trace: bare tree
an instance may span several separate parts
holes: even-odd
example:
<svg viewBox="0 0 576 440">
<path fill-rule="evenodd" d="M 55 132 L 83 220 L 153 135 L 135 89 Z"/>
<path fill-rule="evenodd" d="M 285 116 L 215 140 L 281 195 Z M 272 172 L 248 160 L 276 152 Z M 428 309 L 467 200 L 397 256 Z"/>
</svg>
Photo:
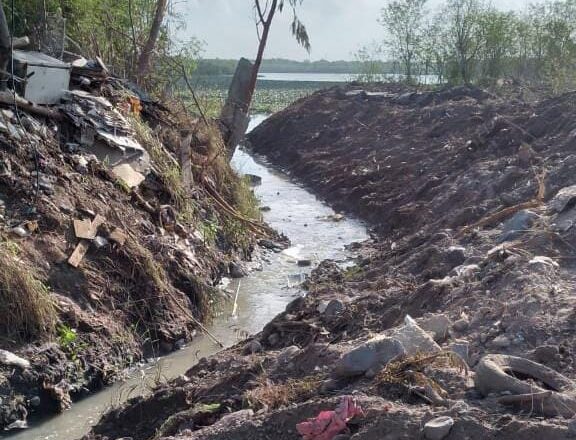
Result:
<svg viewBox="0 0 576 440">
<path fill-rule="evenodd" d="M 4 11 L 3 2 L 0 0 L 0 68 L 1 72 L 0 83 L 0 90 L 6 90 L 7 86 L 8 76 L 6 75 L 8 63 L 10 55 L 11 47 L 11 40 L 10 33 L 6 17 Z"/>
<path fill-rule="evenodd" d="M 254 0 L 254 10 L 256 18 L 256 25 L 259 42 L 257 54 L 253 65 L 247 59 L 240 59 L 230 89 L 226 103 L 223 108 L 220 116 L 220 120 L 223 127 L 222 132 L 230 157 L 231 157 L 235 147 L 245 134 L 249 119 L 249 111 L 255 90 L 259 73 L 273 20 L 276 14 L 283 11 L 286 6 L 291 7 L 292 15 L 291 31 L 299 44 L 309 51 L 310 47 L 309 37 L 305 27 L 298 17 L 297 8 L 304 0 Z"/>
<path fill-rule="evenodd" d="M 162 24 L 166 15 L 168 7 L 168 0 L 157 0 L 155 12 L 150 30 L 145 44 L 140 54 L 138 62 L 138 70 L 137 72 L 138 82 L 141 82 L 146 76 L 149 71 L 151 59 L 153 53 L 160 34 Z"/>
<path fill-rule="evenodd" d="M 247 104 L 250 105 L 256 86 L 258 74 L 261 66 L 271 27 L 274 17 L 277 12 L 282 12 L 286 6 L 291 8 L 293 17 L 291 25 L 291 31 L 297 42 L 309 52 L 310 48 L 310 43 L 308 34 L 306 28 L 297 15 L 297 8 L 304 0 L 271 0 L 271 4 L 268 0 L 264 2 L 261 0 L 254 0 L 254 6 L 256 17 L 256 24 L 259 41 L 258 49 L 252 72 L 251 79 L 249 85 Z"/>
</svg>

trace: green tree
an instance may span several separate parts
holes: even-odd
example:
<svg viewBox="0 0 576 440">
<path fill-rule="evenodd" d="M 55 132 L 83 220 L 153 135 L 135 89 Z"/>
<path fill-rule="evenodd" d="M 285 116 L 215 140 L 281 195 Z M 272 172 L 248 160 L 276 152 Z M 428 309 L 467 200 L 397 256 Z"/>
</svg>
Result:
<svg viewBox="0 0 576 440">
<path fill-rule="evenodd" d="M 478 61 L 478 56 L 483 44 L 481 32 L 480 15 L 487 9 L 483 0 L 448 0 L 443 12 L 443 16 L 447 24 L 447 42 L 453 55 L 456 66 L 456 76 L 455 80 L 468 84 L 472 81 L 473 73 Z"/>
<path fill-rule="evenodd" d="M 422 43 L 424 26 L 423 20 L 425 12 L 425 7 L 427 0 L 389 0 L 381 12 L 380 22 L 386 29 L 388 36 L 386 43 L 390 50 L 393 57 L 401 62 L 402 72 L 405 76 L 408 82 L 412 82 L 416 63 L 417 63 Z"/>
</svg>

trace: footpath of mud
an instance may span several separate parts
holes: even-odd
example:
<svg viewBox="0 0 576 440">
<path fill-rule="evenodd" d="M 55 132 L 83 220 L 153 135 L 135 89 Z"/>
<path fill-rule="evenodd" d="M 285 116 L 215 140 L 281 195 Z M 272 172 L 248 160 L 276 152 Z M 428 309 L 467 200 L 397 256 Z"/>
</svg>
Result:
<svg viewBox="0 0 576 440">
<path fill-rule="evenodd" d="M 389 85 L 360 92 L 361 87 L 347 86 L 313 94 L 266 121 L 249 136 L 252 148 L 309 185 L 335 206 L 370 221 L 378 231 L 376 241 L 358 246 L 362 255 L 356 266 L 344 270 L 329 262 L 323 263 L 306 283 L 307 296 L 294 301 L 258 335 L 210 359 L 203 360 L 175 382 L 106 415 L 87 438 L 180 439 L 334 439 L 334 435 L 305 433 L 310 426 L 297 425 L 327 409 L 353 415 L 337 439 L 463 438 L 476 439 L 565 439 L 575 435 L 570 419 L 576 412 L 576 392 L 573 351 L 576 326 L 574 319 L 576 236 L 573 226 L 576 215 L 576 95 L 570 94 L 538 101 L 524 101 L 520 93 L 505 100 L 477 89 L 461 88 L 414 94 Z M 426 423 L 443 415 L 440 429 Z M 341 406 L 352 399 L 363 411 Z"/>
</svg>

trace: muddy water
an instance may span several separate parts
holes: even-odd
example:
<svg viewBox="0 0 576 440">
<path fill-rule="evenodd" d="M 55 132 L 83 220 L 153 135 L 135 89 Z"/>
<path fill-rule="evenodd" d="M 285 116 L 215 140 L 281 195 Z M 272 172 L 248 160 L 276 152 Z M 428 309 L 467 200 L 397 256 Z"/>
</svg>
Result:
<svg viewBox="0 0 576 440">
<path fill-rule="evenodd" d="M 227 305 L 210 327 L 210 331 L 227 346 L 231 346 L 248 333 L 256 333 L 277 314 L 283 310 L 288 302 L 300 293 L 294 284 L 311 270 L 298 267 L 298 259 L 309 259 L 316 263 L 328 257 L 344 263 L 352 256 L 344 250 L 344 245 L 367 238 L 366 228 L 360 223 L 349 218 L 339 222 L 328 221 L 324 218 L 335 213 L 300 186 L 292 182 L 285 176 L 256 161 L 246 152 L 238 150 L 233 159 L 233 166 L 241 173 L 255 174 L 262 177 L 262 184 L 254 189 L 263 206 L 267 206 L 271 209 L 264 213 L 264 218 L 270 225 L 290 238 L 292 247 L 281 253 L 268 255 L 261 270 L 253 272 L 239 282 L 237 312 L 232 317 L 232 304 Z M 106 410 L 125 401 L 131 397 L 147 393 L 154 384 L 181 375 L 200 358 L 217 352 L 220 348 L 208 338 L 200 335 L 190 345 L 175 353 L 160 359 L 153 365 L 143 367 L 129 375 L 125 381 L 74 404 L 72 409 L 61 415 L 37 424 L 14 435 L 9 435 L 9 440 L 74 440 L 84 435 Z M 231 281 L 228 289 L 235 292 L 239 281 Z M 253 117 L 252 127 L 261 122 L 263 117 Z"/>
</svg>

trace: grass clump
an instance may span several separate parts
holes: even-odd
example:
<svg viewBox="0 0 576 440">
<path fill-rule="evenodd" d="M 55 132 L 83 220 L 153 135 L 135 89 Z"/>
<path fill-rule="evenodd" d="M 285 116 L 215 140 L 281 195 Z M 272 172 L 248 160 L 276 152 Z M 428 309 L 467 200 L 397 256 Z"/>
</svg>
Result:
<svg viewBox="0 0 576 440">
<path fill-rule="evenodd" d="M 283 383 L 275 384 L 267 378 L 261 378 L 259 386 L 254 389 L 247 391 L 245 397 L 250 407 L 265 407 L 271 410 L 276 409 L 307 400 L 318 394 L 322 383 L 322 377 L 318 376 L 310 376 L 299 379 L 290 379 Z"/>
<path fill-rule="evenodd" d="M 30 268 L 25 266 L 23 262 L 15 258 L 10 247 L 3 244 L 0 247 L 0 298 L 0 314 L 3 318 L 0 322 L 0 335 L 9 339 L 19 342 L 24 342 L 48 336 L 54 332 L 56 321 L 56 313 L 54 305 L 50 297 L 49 289 L 39 280 L 33 274 Z"/>
</svg>

